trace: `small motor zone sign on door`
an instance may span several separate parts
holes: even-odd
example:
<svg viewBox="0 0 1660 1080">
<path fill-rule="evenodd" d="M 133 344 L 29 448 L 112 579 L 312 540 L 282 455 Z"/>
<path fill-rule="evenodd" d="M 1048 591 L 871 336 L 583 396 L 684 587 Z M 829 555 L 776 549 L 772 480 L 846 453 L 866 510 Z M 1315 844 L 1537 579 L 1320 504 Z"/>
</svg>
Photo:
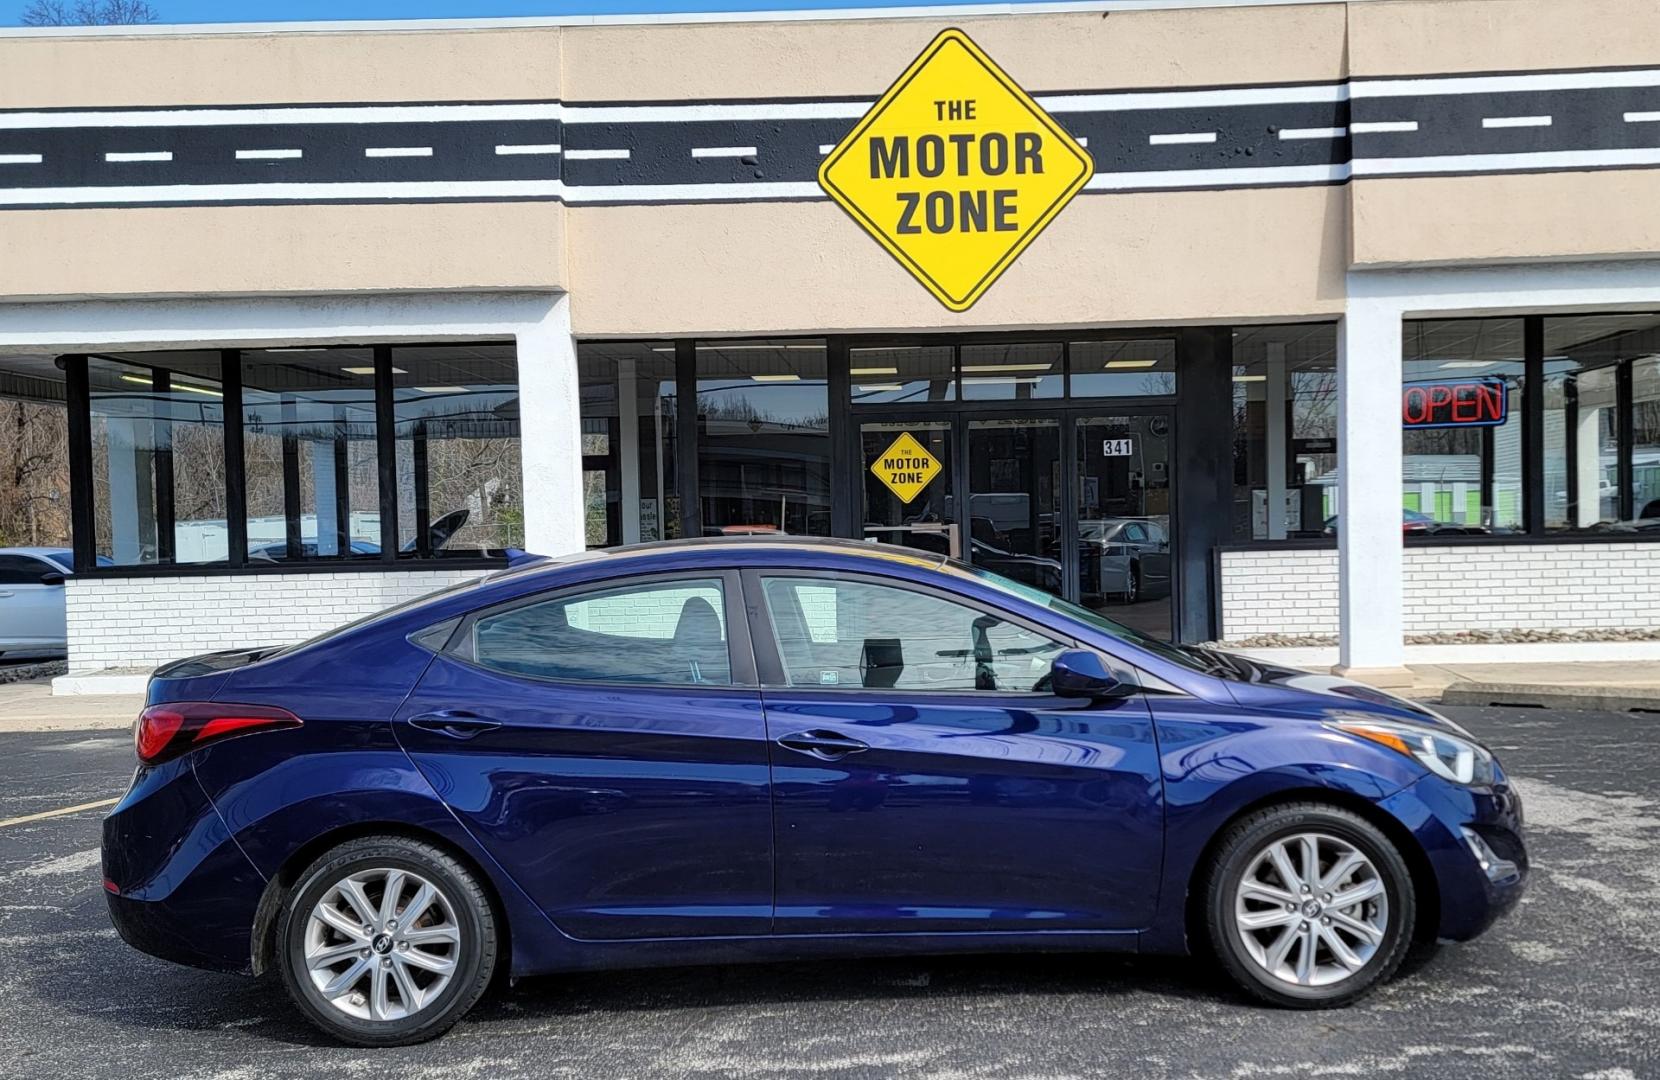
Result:
<svg viewBox="0 0 1660 1080">
<path fill-rule="evenodd" d="M 872 465 L 871 470 L 905 505 L 911 503 L 940 471 L 941 465 L 909 432 L 902 432 Z"/>
<path fill-rule="evenodd" d="M 971 307 L 1095 173 L 1090 154 L 959 29 L 940 33 L 826 158 L 818 173 L 821 187 L 950 310 L 961 312 Z"/>
</svg>

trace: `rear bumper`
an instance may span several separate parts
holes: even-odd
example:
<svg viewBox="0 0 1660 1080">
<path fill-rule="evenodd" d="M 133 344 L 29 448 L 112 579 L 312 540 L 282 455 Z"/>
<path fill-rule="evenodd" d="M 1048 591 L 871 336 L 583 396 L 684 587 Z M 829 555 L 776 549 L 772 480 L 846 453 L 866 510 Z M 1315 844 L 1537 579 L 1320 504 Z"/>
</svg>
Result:
<svg viewBox="0 0 1660 1080">
<path fill-rule="evenodd" d="M 1438 940 L 1463 942 L 1479 935 L 1516 906 L 1526 889 L 1530 864 L 1522 833 L 1523 816 L 1520 799 L 1506 778 L 1488 788 L 1465 788 L 1430 775 L 1383 801 L 1381 806 L 1402 821 L 1416 835 L 1434 878 L 1439 901 Z M 1496 859 L 1483 859 L 1468 836 L 1473 833 Z"/>
<path fill-rule="evenodd" d="M 129 791 L 103 825 L 103 869 L 111 921 L 124 941 L 143 952 L 178 963 L 220 971 L 248 971 L 251 966 L 251 930 L 265 880 L 234 841 L 186 762 L 177 760 L 152 769 L 141 769 Z"/>
</svg>

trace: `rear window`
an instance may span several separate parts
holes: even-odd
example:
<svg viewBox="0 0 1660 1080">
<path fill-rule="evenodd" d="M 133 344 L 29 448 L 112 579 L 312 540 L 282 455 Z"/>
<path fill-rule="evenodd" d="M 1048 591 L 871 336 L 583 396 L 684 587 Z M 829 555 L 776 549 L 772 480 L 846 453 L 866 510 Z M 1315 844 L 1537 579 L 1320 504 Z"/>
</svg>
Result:
<svg viewBox="0 0 1660 1080">
<path fill-rule="evenodd" d="M 718 578 L 681 578 L 641 582 L 556 597 L 480 617 L 473 629 L 472 654 L 477 664 L 512 674 L 563 681 L 672 686 L 732 684 L 732 676 L 726 639 L 723 582 Z"/>
</svg>

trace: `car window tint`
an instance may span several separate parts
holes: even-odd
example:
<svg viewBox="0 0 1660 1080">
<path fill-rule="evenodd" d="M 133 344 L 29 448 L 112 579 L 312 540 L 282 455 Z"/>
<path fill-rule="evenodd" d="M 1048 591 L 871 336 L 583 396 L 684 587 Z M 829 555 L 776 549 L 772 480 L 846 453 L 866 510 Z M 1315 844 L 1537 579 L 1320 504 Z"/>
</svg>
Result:
<svg viewBox="0 0 1660 1080">
<path fill-rule="evenodd" d="M 0 585 L 39 584 L 43 574 L 54 572 L 55 568 L 48 564 L 27 556 L 17 555 L 0 555 Z"/>
<path fill-rule="evenodd" d="M 858 581 L 765 576 L 762 587 L 787 679 L 792 686 L 954 691 L 1031 691 L 1046 688 L 1051 661 L 1064 647 L 1060 642 L 966 605 L 910 589 Z"/>
<path fill-rule="evenodd" d="M 475 623 L 473 649 L 477 663 L 505 672 L 558 680 L 657 685 L 732 685 L 726 630 L 722 582 L 715 578 L 644 582 L 555 598 L 482 617 Z"/>
</svg>

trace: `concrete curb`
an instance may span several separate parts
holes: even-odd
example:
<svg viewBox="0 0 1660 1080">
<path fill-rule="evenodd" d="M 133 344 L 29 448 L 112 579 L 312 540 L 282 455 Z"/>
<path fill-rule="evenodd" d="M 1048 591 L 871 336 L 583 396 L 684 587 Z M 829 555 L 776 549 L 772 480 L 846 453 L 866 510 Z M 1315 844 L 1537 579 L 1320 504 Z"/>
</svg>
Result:
<svg viewBox="0 0 1660 1080">
<path fill-rule="evenodd" d="M 1453 683 L 1442 692 L 1441 704 L 1453 705 L 1493 706 L 1497 705 L 1541 707 L 1564 710 L 1653 713 L 1660 718 L 1660 686 L 1637 686 L 1629 687 L 1542 685 L 1465 681 Z"/>
</svg>

